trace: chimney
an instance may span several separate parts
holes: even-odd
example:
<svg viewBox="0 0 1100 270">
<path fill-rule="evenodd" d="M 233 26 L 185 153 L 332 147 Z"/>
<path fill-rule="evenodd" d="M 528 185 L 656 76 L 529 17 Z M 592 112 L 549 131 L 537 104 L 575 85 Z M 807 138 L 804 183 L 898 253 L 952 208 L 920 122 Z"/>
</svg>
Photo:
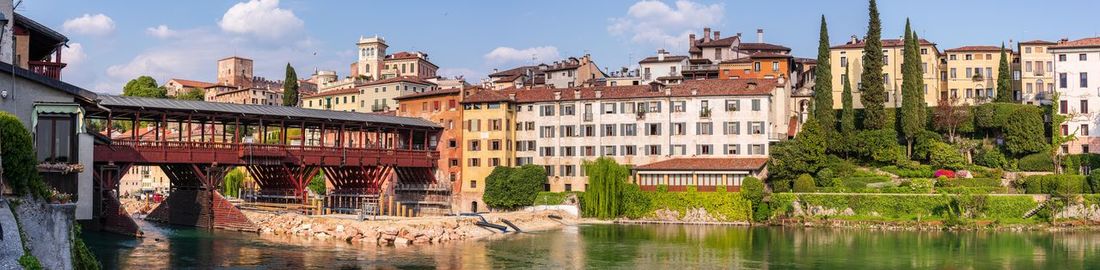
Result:
<svg viewBox="0 0 1100 270">
<path fill-rule="evenodd" d="M 703 29 L 705 30 L 704 31 L 703 38 L 704 42 L 708 42 L 711 41 L 711 28 L 707 27 Z"/>
<path fill-rule="evenodd" d="M 576 99 L 580 99 L 581 97 L 581 90 L 582 89 L 578 88 L 574 90 L 574 98 Z"/>
<path fill-rule="evenodd" d="M 1068 38 L 1064 37 L 1060 39 L 1059 43 L 1064 43 L 1068 42 Z"/>
<path fill-rule="evenodd" d="M 662 61 L 665 59 L 666 51 L 663 49 L 659 49 L 657 52 L 657 59 L 658 61 Z"/>
<path fill-rule="evenodd" d="M 740 38 L 742 35 L 742 33 L 741 32 L 737 32 L 736 35 L 736 37 Z"/>
<path fill-rule="evenodd" d="M 560 90 L 556 90 L 555 92 L 554 90 L 554 99 L 556 100 L 560 100 L 561 98 L 561 92 Z"/>
<path fill-rule="evenodd" d="M 516 99 L 516 93 L 514 92 L 510 93 L 509 94 L 509 99 L 513 101 L 517 100 Z"/>
<path fill-rule="evenodd" d="M 747 85 L 747 89 L 750 90 L 754 90 L 756 88 L 757 84 L 758 83 L 753 82 L 749 82 Z"/>
<path fill-rule="evenodd" d="M 691 94 L 692 96 L 696 96 L 698 93 L 698 89 L 696 88 L 692 88 L 691 90 Z"/>
<path fill-rule="evenodd" d="M 597 90 L 594 91 L 595 95 L 595 98 L 600 99 L 598 98 L 602 98 L 602 90 L 597 89 Z"/>
<path fill-rule="evenodd" d="M 852 35 L 850 38 L 849 44 L 855 44 L 859 42 L 859 40 L 857 36 L 856 35 Z"/>
<path fill-rule="evenodd" d="M 712 37 L 716 40 L 721 39 L 720 35 L 720 31 L 714 31 L 714 37 Z"/>
<path fill-rule="evenodd" d="M 757 42 L 760 43 L 764 43 L 764 30 L 762 29 L 757 29 Z"/>
<path fill-rule="evenodd" d="M 695 34 L 689 34 L 689 50 L 691 46 L 693 48 L 696 42 L 696 38 Z"/>
</svg>

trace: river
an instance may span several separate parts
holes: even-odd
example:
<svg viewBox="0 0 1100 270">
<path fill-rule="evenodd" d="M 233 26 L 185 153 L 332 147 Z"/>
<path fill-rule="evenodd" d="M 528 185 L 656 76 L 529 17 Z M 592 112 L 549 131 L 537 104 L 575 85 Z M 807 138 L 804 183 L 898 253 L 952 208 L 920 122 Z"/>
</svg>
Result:
<svg viewBox="0 0 1100 270">
<path fill-rule="evenodd" d="M 142 223 L 146 238 L 136 239 L 95 232 L 85 232 L 86 242 L 107 269 L 223 268 L 242 269 L 491 269 L 697 269 L 701 268 L 780 269 L 794 268 L 863 269 L 1081 269 L 1100 267 L 1100 232 L 886 232 L 848 229 L 647 225 L 578 225 L 552 231 L 528 233 L 480 240 L 422 246 L 398 247 L 361 246 L 331 241 L 306 240 L 223 231 L 206 231 L 193 228 L 168 227 Z"/>
</svg>

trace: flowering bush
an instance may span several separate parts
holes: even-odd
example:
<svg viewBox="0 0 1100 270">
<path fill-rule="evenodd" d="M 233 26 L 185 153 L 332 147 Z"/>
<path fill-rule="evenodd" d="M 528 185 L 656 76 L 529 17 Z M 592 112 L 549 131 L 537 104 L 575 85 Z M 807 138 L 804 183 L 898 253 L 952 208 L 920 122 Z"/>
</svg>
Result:
<svg viewBox="0 0 1100 270">
<path fill-rule="evenodd" d="M 951 178 L 955 178 L 955 172 L 950 170 L 944 169 L 940 169 L 936 171 L 935 170 L 934 177 L 938 178 L 942 177 Z"/>
</svg>

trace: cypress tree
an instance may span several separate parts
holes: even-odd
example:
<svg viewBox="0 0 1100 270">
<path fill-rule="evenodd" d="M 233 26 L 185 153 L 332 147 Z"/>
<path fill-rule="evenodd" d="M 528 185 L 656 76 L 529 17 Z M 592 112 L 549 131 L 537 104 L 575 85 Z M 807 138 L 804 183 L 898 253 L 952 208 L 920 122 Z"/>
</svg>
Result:
<svg viewBox="0 0 1100 270">
<path fill-rule="evenodd" d="M 881 25 L 875 0 L 869 0 L 869 20 L 867 34 L 864 41 L 862 64 L 863 68 L 859 89 L 861 93 L 861 100 L 864 107 L 865 114 L 864 119 L 864 128 L 873 130 L 887 128 L 887 122 L 884 104 L 886 96 L 883 74 L 884 56 L 882 51 L 881 32 Z"/>
<path fill-rule="evenodd" d="M 853 105 L 852 89 L 851 88 L 849 70 L 846 69 L 843 81 L 842 100 L 842 111 L 840 121 L 840 130 L 842 135 L 846 137 L 854 135 L 856 131 L 855 116 L 855 111 Z"/>
<path fill-rule="evenodd" d="M 813 113 L 818 122 L 827 133 L 835 130 L 835 112 L 833 109 L 831 66 L 830 61 L 829 40 L 826 21 L 823 14 L 821 18 L 819 44 L 817 62 L 815 69 L 815 75 Z"/>
<path fill-rule="evenodd" d="M 913 141 L 918 134 L 925 129 L 925 119 L 922 112 L 926 109 L 920 104 L 923 99 L 923 82 L 921 65 L 919 50 L 919 44 L 914 33 L 911 30 L 909 22 L 907 18 L 905 33 L 902 69 L 903 82 L 902 85 L 902 104 L 900 114 L 900 132 L 906 140 L 907 146 L 907 156 L 911 156 Z"/>
<path fill-rule="evenodd" d="M 283 84 L 283 97 L 282 106 L 298 106 L 299 96 L 298 90 L 299 88 L 298 78 L 294 69 L 289 62 L 286 66 L 286 70 L 285 77 Z"/>
<path fill-rule="evenodd" d="M 996 85 L 996 102 L 1013 102 L 1013 94 L 1011 88 L 1011 76 L 1004 43 L 1002 43 L 1000 54 L 1000 59 L 998 69 L 998 73 Z"/>
</svg>

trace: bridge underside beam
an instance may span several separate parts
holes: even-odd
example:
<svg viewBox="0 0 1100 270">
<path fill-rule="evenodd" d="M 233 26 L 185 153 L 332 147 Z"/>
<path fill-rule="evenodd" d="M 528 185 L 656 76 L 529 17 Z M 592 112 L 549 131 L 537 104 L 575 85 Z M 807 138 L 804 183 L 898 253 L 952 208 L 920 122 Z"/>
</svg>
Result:
<svg viewBox="0 0 1100 270">
<path fill-rule="evenodd" d="M 161 168 L 169 179 L 172 186 L 168 199 L 163 202 L 145 218 L 149 220 L 176 225 L 194 226 L 204 228 L 219 228 L 239 230 L 255 230 L 256 226 L 218 192 L 222 180 L 230 168 L 222 166 L 194 164 L 186 165 L 161 165 Z"/>
</svg>

